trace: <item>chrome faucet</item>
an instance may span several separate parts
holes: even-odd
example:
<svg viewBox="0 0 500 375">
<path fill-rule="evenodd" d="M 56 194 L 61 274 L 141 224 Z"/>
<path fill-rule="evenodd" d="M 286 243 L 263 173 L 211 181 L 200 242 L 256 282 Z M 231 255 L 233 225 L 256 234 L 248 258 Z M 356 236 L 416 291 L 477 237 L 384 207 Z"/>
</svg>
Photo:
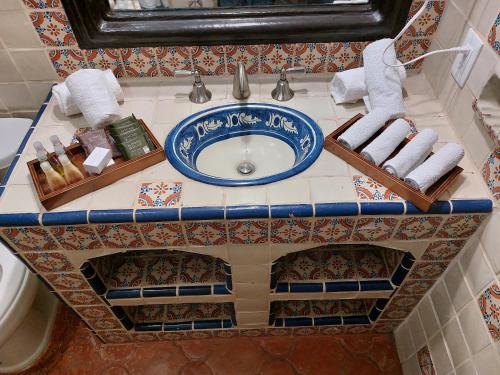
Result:
<svg viewBox="0 0 500 375">
<path fill-rule="evenodd" d="M 246 68 L 243 62 L 239 62 L 237 65 L 233 80 L 233 97 L 239 100 L 246 99 L 250 96 L 250 90 L 248 81 L 248 77 L 246 72 Z"/>
<path fill-rule="evenodd" d="M 280 74 L 280 78 L 275 89 L 271 93 L 273 99 L 280 101 L 286 101 L 291 100 L 294 96 L 294 91 L 290 88 L 288 80 L 286 74 L 289 73 L 304 73 L 306 69 L 302 66 L 296 66 L 287 69 L 283 68 Z"/>
<path fill-rule="evenodd" d="M 192 71 L 188 70 L 175 70 L 174 75 L 179 77 L 186 76 L 194 76 L 194 81 L 193 88 L 189 96 L 190 101 L 197 104 L 202 104 L 207 102 L 211 100 L 212 94 L 205 86 L 201 79 L 199 71 L 195 70 Z"/>
</svg>

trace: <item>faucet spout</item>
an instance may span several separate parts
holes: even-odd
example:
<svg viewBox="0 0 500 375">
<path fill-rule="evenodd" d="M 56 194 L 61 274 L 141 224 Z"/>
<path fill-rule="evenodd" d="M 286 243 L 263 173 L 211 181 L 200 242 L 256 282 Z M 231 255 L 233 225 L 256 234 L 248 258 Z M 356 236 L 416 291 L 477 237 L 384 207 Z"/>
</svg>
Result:
<svg viewBox="0 0 500 375">
<path fill-rule="evenodd" d="M 239 62 L 236 68 L 233 81 L 233 97 L 239 100 L 243 99 L 247 99 L 250 95 L 250 90 L 245 66 L 243 62 Z"/>
</svg>

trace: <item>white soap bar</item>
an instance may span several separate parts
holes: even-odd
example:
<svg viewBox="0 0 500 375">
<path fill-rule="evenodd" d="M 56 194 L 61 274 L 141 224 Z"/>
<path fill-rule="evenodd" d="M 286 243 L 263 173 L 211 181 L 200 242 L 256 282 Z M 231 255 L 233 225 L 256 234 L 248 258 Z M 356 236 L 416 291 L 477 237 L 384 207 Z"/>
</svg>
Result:
<svg viewBox="0 0 500 375">
<path fill-rule="evenodd" d="M 92 174 L 100 174 L 105 167 L 109 165 L 112 160 L 112 154 L 111 150 L 106 148 L 96 147 L 91 153 L 84 161 L 83 165 L 86 171 Z"/>
</svg>

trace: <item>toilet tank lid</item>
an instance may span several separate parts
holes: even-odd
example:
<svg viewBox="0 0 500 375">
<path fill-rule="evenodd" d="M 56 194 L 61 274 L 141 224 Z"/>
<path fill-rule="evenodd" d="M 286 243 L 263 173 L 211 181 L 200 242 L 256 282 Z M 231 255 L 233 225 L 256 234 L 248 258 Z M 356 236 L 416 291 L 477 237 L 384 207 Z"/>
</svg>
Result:
<svg viewBox="0 0 500 375">
<path fill-rule="evenodd" d="M 31 119 L 17 118 L 0 118 L 0 132 L 2 136 L 0 138 L 0 169 L 7 168 L 14 158 L 19 147 L 30 127 L 33 121 Z"/>
</svg>

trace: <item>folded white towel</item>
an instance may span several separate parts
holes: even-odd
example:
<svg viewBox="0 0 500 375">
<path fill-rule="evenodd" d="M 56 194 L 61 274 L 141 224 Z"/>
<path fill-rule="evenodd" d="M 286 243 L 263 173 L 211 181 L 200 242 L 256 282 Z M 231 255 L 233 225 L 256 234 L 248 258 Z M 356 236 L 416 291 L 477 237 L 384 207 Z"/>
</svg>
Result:
<svg viewBox="0 0 500 375">
<path fill-rule="evenodd" d="M 428 156 L 431 152 L 434 145 L 438 141 L 438 136 L 436 132 L 430 128 L 426 128 L 421 131 L 404 147 L 400 151 L 395 157 L 385 162 L 383 166 L 385 170 L 401 179 L 407 176 L 407 174 L 421 164 Z"/>
<path fill-rule="evenodd" d="M 338 137 L 339 142 L 350 149 L 354 150 L 370 139 L 390 118 L 390 113 L 381 108 L 377 108 L 358 121 Z"/>
<path fill-rule="evenodd" d="M 365 71 L 363 67 L 336 73 L 329 85 L 330 89 L 330 93 L 336 104 L 353 103 L 363 99 L 364 96 L 368 95 L 368 91 L 365 82 Z M 398 68 L 398 73 L 402 82 L 406 80 L 407 75 L 404 67 Z"/>
<path fill-rule="evenodd" d="M 385 49 L 393 41 L 390 39 L 382 39 L 369 44 L 365 49 L 363 53 L 365 76 L 365 81 L 369 96 L 372 108 L 384 108 L 391 113 L 391 118 L 399 118 L 404 116 L 405 112 L 402 89 L 401 79 L 397 68 L 386 66 L 383 62 L 383 54 Z M 386 61 L 391 64 L 396 64 L 397 60 L 394 46 L 391 46 L 386 53 Z"/>
<path fill-rule="evenodd" d="M 101 128 L 114 122 L 121 118 L 120 109 L 115 96 L 107 84 L 102 71 L 94 70 L 82 69 L 70 75 L 66 80 L 67 87 L 73 99 L 81 111 L 89 125 L 94 129 Z"/>
<path fill-rule="evenodd" d="M 378 166 L 389 157 L 391 153 L 395 150 L 410 132 L 411 128 L 407 121 L 399 118 L 388 127 L 373 141 L 360 152 L 361 156 L 365 159 Z"/>
<path fill-rule="evenodd" d="M 59 107 L 61 111 L 64 115 L 69 116 L 80 114 L 81 112 L 70 93 L 65 82 L 56 85 L 51 89 L 57 101 Z M 118 102 L 124 102 L 124 96 L 123 91 L 118 81 L 111 70 L 110 69 L 103 71 L 106 82 L 114 94 Z"/>
<path fill-rule="evenodd" d="M 414 170 L 405 177 L 404 181 L 406 182 L 416 189 L 425 192 L 443 176 L 455 167 L 464 156 L 464 149 L 460 145 L 453 143 L 448 143 Z"/>
</svg>

